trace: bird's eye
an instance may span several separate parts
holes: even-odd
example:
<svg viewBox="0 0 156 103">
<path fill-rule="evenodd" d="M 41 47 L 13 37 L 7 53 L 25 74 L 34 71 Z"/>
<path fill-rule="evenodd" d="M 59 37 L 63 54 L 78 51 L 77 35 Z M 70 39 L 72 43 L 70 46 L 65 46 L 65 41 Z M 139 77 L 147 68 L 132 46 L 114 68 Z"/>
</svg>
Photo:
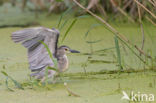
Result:
<svg viewBox="0 0 156 103">
<path fill-rule="evenodd" d="M 65 47 L 65 51 L 68 51 L 67 47 L 66 49 Z"/>
</svg>

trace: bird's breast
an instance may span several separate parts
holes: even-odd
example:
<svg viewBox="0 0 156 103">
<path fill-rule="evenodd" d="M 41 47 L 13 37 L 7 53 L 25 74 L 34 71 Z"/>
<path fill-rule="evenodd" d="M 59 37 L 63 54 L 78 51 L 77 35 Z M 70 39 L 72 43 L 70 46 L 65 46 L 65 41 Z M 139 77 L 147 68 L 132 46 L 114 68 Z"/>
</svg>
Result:
<svg viewBox="0 0 156 103">
<path fill-rule="evenodd" d="M 58 68 L 60 72 L 65 72 L 63 71 L 67 70 L 68 66 L 69 62 L 68 64 L 68 59 L 66 55 L 65 55 L 61 57 L 59 57 L 58 62 Z"/>
</svg>

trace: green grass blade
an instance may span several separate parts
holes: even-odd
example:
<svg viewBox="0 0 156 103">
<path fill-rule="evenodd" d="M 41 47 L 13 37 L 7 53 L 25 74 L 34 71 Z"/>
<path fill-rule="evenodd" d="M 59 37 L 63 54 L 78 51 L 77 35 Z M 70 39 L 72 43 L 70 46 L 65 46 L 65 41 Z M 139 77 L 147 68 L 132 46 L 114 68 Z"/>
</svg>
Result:
<svg viewBox="0 0 156 103">
<path fill-rule="evenodd" d="M 95 52 L 106 52 L 104 51 L 115 49 L 115 47 L 109 47 L 111 48 L 107 48 L 94 51 Z"/>
<path fill-rule="evenodd" d="M 76 18 L 78 18 L 78 19 L 91 17 L 90 15 L 83 15 Z"/>
<path fill-rule="evenodd" d="M 97 43 L 102 41 L 102 39 L 94 41 L 85 41 L 90 44 Z"/>
<path fill-rule="evenodd" d="M 7 72 L 1 71 L 1 73 L 11 80 L 17 88 L 24 90 L 24 89 L 20 83 L 19 83 L 6 73 Z M 6 80 L 6 84 L 8 85 L 8 80 Z M 8 87 L 7 86 L 7 88 L 8 88 Z"/>
<path fill-rule="evenodd" d="M 66 31 L 62 39 L 62 40 L 61 42 L 62 44 L 65 39 L 67 35 L 76 22 L 77 20 L 77 18 L 73 20 L 71 24 Z"/>
<path fill-rule="evenodd" d="M 61 31 L 64 26 L 66 25 L 69 20 L 69 19 L 65 20 L 64 22 L 59 29 Z"/>
<path fill-rule="evenodd" d="M 24 89 L 20 83 L 19 83 L 11 77 L 9 77 L 13 82 L 16 87 L 20 89 L 24 90 Z"/>
<path fill-rule="evenodd" d="M 62 20 L 64 16 L 65 15 L 69 13 L 72 9 L 72 5 L 71 7 L 69 7 L 66 11 L 62 13 L 58 21 L 57 28 L 59 28 Z"/>
<path fill-rule="evenodd" d="M 44 46 L 46 49 L 49 55 L 51 60 L 53 61 L 51 62 L 55 62 L 54 63 L 55 69 L 57 65 L 57 60 L 53 58 L 53 56 L 48 46 L 47 47 L 47 43 L 46 45 L 43 41 L 40 41 Z"/>
<path fill-rule="evenodd" d="M 58 29 L 59 27 L 63 17 L 63 14 L 62 14 L 59 19 L 57 26 Z"/>
<path fill-rule="evenodd" d="M 1 72 L 2 74 L 8 77 L 8 74 L 6 72 L 2 71 Z"/>
<path fill-rule="evenodd" d="M 98 26 L 101 26 L 101 24 L 94 24 L 92 25 L 91 25 L 87 32 L 85 34 L 85 39 L 87 37 L 90 31 L 94 28 Z"/>
<path fill-rule="evenodd" d="M 14 90 L 10 88 L 9 89 L 8 82 L 8 75 L 6 78 L 5 84 L 8 90 L 12 92 L 14 92 Z"/>
<path fill-rule="evenodd" d="M 53 70 L 57 72 L 59 71 L 55 68 L 51 67 L 47 67 L 48 69 Z"/>
<path fill-rule="evenodd" d="M 121 71 L 122 69 L 123 71 L 123 68 L 121 62 L 121 58 L 120 49 L 119 45 L 118 38 L 117 36 L 114 37 L 116 50 L 117 56 L 117 60 Z"/>
<path fill-rule="evenodd" d="M 119 38 L 118 38 L 120 41 L 124 43 L 124 45 L 126 45 L 131 52 L 137 57 L 144 63 L 147 65 L 149 65 L 145 62 L 147 61 L 145 61 L 132 49 L 126 42 Z"/>
<path fill-rule="evenodd" d="M 53 56 L 48 46 L 47 47 L 47 43 L 46 45 L 43 41 L 40 41 L 44 46 L 48 52 L 49 56 L 50 56 L 51 60 L 53 60 Z"/>
</svg>

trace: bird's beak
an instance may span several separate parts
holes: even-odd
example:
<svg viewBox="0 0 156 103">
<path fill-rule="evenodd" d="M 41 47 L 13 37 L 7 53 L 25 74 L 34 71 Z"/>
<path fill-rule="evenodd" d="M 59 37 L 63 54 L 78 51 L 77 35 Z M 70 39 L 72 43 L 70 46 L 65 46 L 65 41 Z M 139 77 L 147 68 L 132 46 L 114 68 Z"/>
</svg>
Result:
<svg viewBox="0 0 156 103">
<path fill-rule="evenodd" d="M 73 53 L 81 53 L 79 51 L 70 49 L 70 52 Z"/>
</svg>

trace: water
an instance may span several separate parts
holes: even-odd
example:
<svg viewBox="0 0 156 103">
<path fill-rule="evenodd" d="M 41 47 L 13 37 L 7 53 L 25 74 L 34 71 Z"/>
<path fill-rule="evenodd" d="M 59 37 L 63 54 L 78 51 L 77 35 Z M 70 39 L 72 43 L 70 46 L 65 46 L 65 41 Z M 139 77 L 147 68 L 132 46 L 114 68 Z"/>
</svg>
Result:
<svg viewBox="0 0 156 103">
<path fill-rule="evenodd" d="M 0 73 L 0 101 L 4 103 L 44 103 L 42 102 L 51 103 L 87 103 L 104 103 L 109 101 L 109 103 L 126 103 L 127 101 L 121 100 L 122 94 L 122 90 L 127 92 L 134 91 L 138 92 L 151 93 L 156 94 L 155 72 L 130 73 L 124 73 L 119 75 L 118 73 L 112 74 L 102 74 L 83 76 L 78 73 L 84 73 L 84 68 L 83 70 L 82 64 L 86 62 L 88 55 L 76 54 L 69 54 L 68 56 L 70 63 L 69 70 L 64 73 L 69 74 L 64 79 L 68 84 L 69 88 L 75 93 L 79 94 L 81 97 L 68 96 L 68 93 L 62 83 L 50 84 L 51 91 L 44 88 L 35 87 L 35 90 L 27 88 L 24 90 L 18 90 L 10 83 L 11 88 L 15 89 L 15 92 L 11 92 L 6 90 L 5 83 L 5 77 Z M 22 83 L 29 81 L 29 77 L 30 71 L 28 68 L 27 55 L 26 49 L 19 44 L 14 44 L 10 37 L 12 32 L 19 30 L 24 28 L 5 28 L 0 30 L 0 68 L 5 71 L 16 80 Z M 103 40 L 100 42 L 92 45 L 93 51 L 107 48 L 111 48 L 115 46 L 114 41 L 114 36 L 109 31 L 102 27 L 97 27 L 90 32 L 88 37 L 84 38 L 85 34 L 91 25 L 98 23 L 92 18 L 85 18 L 77 21 L 77 22 L 69 33 L 63 45 L 67 45 L 73 49 L 79 50 L 82 53 L 91 53 L 90 44 L 86 43 L 86 41 L 95 40 Z M 137 25 L 123 24 L 113 24 L 113 26 L 128 38 L 135 44 L 141 47 L 141 35 L 139 27 Z M 126 53 L 123 49 L 122 44 L 120 50 L 121 48 L 122 61 L 126 68 L 123 69 L 143 69 L 144 66 L 136 56 L 134 56 L 126 47 Z M 145 28 L 145 52 L 150 51 L 153 57 L 156 56 L 155 51 L 155 42 L 156 32 L 156 28 L 147 24 L 143 26 L 147 28 Z M 87 72 L 98 72 L 102 70 L 117 70 L 118 68 L 117 63 L 96 63 L 88 63 L 87 67 L 85 68 Z M 104 52 L 99 53 L 102 55 L 92 55 L 92 60 L 112 61 L 116 62 L 116 54 L 115 49 L 111 49 Z M 56 27 L 57 21 L 58 16 L 55 15 L 47 18 L 40 17 L 38 20 L 42 25 L 49 28 Z M 61 34 L 60 41 L 68 26 L 72 20 L 61 30 Z M 70 73 L 76 73 L 75 76 L 71 76 Z"/>
</svg>

